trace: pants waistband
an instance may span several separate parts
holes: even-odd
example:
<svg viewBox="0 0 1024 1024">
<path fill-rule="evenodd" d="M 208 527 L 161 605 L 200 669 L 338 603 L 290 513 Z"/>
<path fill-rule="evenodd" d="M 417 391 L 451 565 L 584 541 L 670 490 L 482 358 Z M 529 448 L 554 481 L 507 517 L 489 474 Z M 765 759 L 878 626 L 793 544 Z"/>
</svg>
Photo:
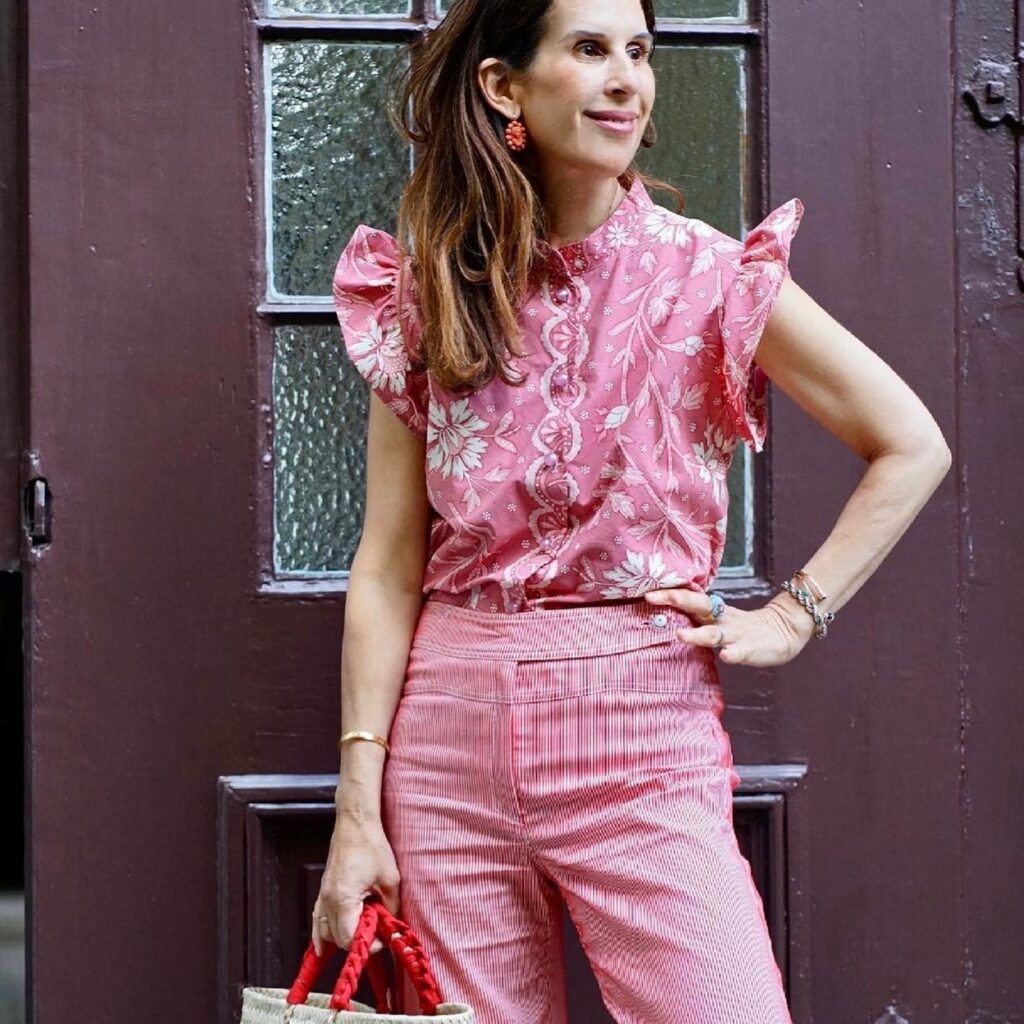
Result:
<svg viewBox="0 0 1024 1024">
<path fill-rule="evenodd" d="M 662 644 L 675 644 L 697 661 L 714 665 L 714 654 L 707 648 L 698 647 L 676 639 L 675 630 L 693 625 L 689 617 L 675 608 L 651 605 L 641 598 L 631 602 L 545 609 L 542 613 L 513 613 L 480 611 L 428 599 L 422 608 L 414 639 L 414 645 L 454 657 L 522 661 L 585 657 L 626 652 Z"/>
</svg>

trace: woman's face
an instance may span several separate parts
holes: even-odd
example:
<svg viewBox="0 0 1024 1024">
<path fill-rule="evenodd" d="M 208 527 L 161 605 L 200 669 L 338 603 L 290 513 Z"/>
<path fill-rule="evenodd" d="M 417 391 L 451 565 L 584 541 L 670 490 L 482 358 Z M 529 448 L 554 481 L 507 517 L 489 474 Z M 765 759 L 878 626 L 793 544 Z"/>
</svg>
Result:
<svg viewBox="0 0 1024 1024">
<path fill-rule="evenodd" d="M 620 176 L 635 158 L 655 100 L 654 75 L 650 60 L 653 43 L 640 0 L 553 0 L 536 58 L 524 76 L 514 76 L 509 93 L 522 110 L 520 118 L 526 126 L 528 137 L 527 155 L 543 178 L 561 174 L 607 177 Z"/>
</svg>

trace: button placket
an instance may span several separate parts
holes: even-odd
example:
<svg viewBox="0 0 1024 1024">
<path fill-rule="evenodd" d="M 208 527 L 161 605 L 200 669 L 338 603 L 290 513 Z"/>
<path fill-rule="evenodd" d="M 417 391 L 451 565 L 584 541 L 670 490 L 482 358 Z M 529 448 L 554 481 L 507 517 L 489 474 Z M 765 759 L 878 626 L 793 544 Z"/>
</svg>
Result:
<svg viewBox="0 0 1024 1024">
<path fill-rule="evenodd" d="M 577 307 L 581 298 L 569 267 L 574 265 L 571 257 L 576 256 L 576 271 L 583 269 L 579 264 L 580 253 L 574 249 L 572 253 L 559 252 L 559 259 L 551 264 L 548 291 L 552 301 L 562 307 L 561 314 L 570 329 L 582 330 Z M 566 345 L 562 345 L 557 353 L 553 353 L 553 366 L 549 371 L 549 388 L 553 403 L 553 411 L 565 422 L 566 407 L 572 396 L 565 393 L 572 384 L 573 361 L 577 344 L 571 341 Z M 570 513 L 564 497 L 548 494 L 549 510 L 554 519 L 538 539 L 538 547 L 549 559 L 548 564 L 557 563 L 570 521 Z M 541 465 L 558 480 L 561 473 L 567 473 L 566 460 L 567 452 L 562 441 L 552 439 L 550 448 L 541 454 Z"/>
</svg>

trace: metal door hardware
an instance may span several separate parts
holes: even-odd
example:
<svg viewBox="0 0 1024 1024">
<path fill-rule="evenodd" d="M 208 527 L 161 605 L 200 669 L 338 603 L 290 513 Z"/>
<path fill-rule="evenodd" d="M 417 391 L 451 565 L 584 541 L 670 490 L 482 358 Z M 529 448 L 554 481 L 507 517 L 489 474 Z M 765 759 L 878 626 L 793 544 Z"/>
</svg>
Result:
<svg viewBox="0 0 1024 1024">
<path fill-rule="evenodd" d="M 962 90 L 962 96 L 971 110 L 978 124 L 985 128 L 993 128 L 1005 124 L 1019 134 L 1024 128 L 1024 124 L 1019 113 L 1010 108 L 1008 97 L 1008 80 L 1013 76 L 1013 70 L 1010 66 L 988 61 L 979 64 L 976 74 L 980 80 Z"/>
<path fill-rule="evenodd" d="M 33 547 L 51 542 L 52 496 L 47 480 L 41 476 L 29 481 L 23 492 L 23 513 L 25 530 Z"/>
<path fill-rule="evenodd" d="M 1019 47 L 1016 57 L 1016 68 L 1012 62 L 1005 63 L 989 59 L 980 60 L 976 65 L 969 84 L 961 90 L 961 95 L 979 125 L 987 131 L 1004 125 L 1009 128 L 1015 139 L 1016 152 L 1017 260 L 1017 275 L 1019 287 L 1024 291 L 1024 230 L 1024 122 L 1021 117 L 1024 104 L 1024 47 Z M 1013 96 L 1016 95 L 1017 109 L 1013 109 Z M 1024 12 L 1024 0 L 1018 0 L 1020 7 Z"/>
</svg>

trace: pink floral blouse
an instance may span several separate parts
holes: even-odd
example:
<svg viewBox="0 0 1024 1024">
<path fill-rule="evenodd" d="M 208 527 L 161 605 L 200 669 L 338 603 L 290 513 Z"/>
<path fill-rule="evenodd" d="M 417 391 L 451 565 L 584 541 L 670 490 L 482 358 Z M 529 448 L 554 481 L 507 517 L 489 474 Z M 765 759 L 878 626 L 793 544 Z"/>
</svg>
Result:
<svg viewBox="0 0 1024 1024">
<path fill-rule="evenodd" d="M 348 354 L 369 385 L 425 444 L 426 483 L 433 512 L 430 553 L 422 588 L 434 598 L 485 611 L 517 612 L 558 605 L 637 597 L 649 590 L 677 585 L 706 590 L 718 569 L 725 545 L 728 496 L 726 477 L 738 438 L 760 452 L 767 429 L 766 376 L 752 358 L 787 270 L 791 242 L 804 210 L 798 197 L 777 208 L 741 242 L 698 219 L 676 214 L 654 204 L 638 178 L 619 207 L 588 239 L 557 249 L 544 245 L 545 264 L 519 312 L 528 355 L 512 364 L 529 375 L 521 389 L 496 380 L 474 394 L 454 395 L 439 386 L 428 371 L 414 373 L 398 322 L 402 316 L 413 347 L 419 344 L 413 291 L 397 296 L 398 253 L 393 236 L 361 224 L 339 258 L 333 282 L 333 299 Z"/>
</svg>

